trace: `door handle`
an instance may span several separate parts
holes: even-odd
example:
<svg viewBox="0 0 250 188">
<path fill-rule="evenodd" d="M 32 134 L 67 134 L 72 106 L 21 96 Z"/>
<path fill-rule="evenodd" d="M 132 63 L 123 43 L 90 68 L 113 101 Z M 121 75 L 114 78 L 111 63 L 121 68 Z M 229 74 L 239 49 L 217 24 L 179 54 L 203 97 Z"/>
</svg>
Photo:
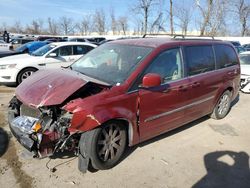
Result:
<svg viewBox="0 0 250 188">
<path fill-rule="evenodd" d="M 187 91 L 188 90 L 188 86 L 186 85 L 182 85 L 178 87 L 178 91 L 182 91 L 180 92 Z"/>
<path fill-rule="evenodd" d="M 227 72 L 229 73 L 226 73 L 230 76 L 236 75 L 238 71 L 237 70 L 236 68 L 235 70 Z"/>
<path fill-rule="evenodd" d="M 37 65 L 41 66 L 45 66 L 47 64 L 44 63 L 42 63 Z"/>
<path fill-rule="evenodd" d="M 200 83 L 198 82 L 193 82 L 195 83 L 191 84 L 192 88 L 200 87 Z"/>
</svg>

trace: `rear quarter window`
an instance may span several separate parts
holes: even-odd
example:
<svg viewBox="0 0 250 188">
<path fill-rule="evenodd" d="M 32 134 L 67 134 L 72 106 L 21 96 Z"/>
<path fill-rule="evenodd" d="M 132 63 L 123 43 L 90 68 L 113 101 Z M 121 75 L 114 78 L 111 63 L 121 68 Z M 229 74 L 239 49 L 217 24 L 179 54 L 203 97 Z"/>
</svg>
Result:
<svg viewBox="0 0 250 188">
<path fill-rule="evenodd" d="M 231 66 L 238 64 L 238 59 L 237 54 L 236 54 L 234 49 L 231 47 L 227 45 L 219 44 L 221 45 L 216 45 L 214 46 L 216 58 L 217 66 L 219 68 L 223 68 Z"/>
<path fill-rule="evenodd" d="M 210 71 L 215 70 L 215 60 L 213 51 L 212 46 L 190 46 L 185 48 L 185 52 L 187 60 L 187 72 L 189 76 L 195 75 L 206 72 Z"/>
</svg>

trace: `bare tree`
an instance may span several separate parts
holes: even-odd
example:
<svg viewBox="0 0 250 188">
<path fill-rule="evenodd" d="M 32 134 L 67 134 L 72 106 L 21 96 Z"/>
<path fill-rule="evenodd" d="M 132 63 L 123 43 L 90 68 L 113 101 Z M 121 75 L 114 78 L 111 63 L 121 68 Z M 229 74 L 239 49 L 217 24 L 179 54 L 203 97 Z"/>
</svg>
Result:
<svg viewBox="0 0 250 188">
<path fill-rule="evenodd" d="M 123 16 L 121 17 L 119 17 L 118 21 L 119 27 L 120 29 L 118 30 L 122 31 L 123 35 L 126 35 L 126 31 L 128 30 L 128 22 L 127 17 Z"/>
<path fill-rule="evenodd" d="M 165 31 L 163 24 L 164 24 L 163 15 L 163 14 L 161 11 L 158 16 L 152 24 L 151 27 L 150 32 L 153 33 L 159 33 L 161 31 Z"/>
<path fill-rule="evenodd" d="M 170 31 L 172 35 L 174 33 L 173 20 L 173 1 L 171 0 L 169 0 L 170 6 L 169 16 L 170 15 L 169 17 L 170 21 Z"/>
<path fill-rule="evenodd" d="M 213 1 L 215 0 L 206 0 L 206 2 L 205 6 L 202 7 L 199 0 L 196 0 L 197 7 L 198 7 L 201 13 L 202 18 L 201 21 L 200 30 L 200 34 L 202 37 L 205 33 L 207 27 L 208 27 L 211 17 L 212 10 L 213 6 Z"/>
<path fill-rule="evenodd" d="M 134 27 L 133 31 L 134 29 L 133 35 L 143 34 L 144 33 L 144 29 L 143 25 L 144 25 L 142 20 L 140 18 L 136 17 L 134 18 L 136 19 L 133 19 Z"/>
<path fill-rule="evenodd" d="M 47 20 L 48 24 L 48 33 L 52 35 L 57 35 L 59 32 L 59 26 L 57 22 L 53 19 L 51 19 L 50 16 Z"/>
<path fill-rule="evenodd" d="M 218 34 L 222 35 L 225 34 L 226 28 L 226 24 L 225 20 L 227 9 L 227 1 L 225 0 L 214 0 L 214 6 L 212 10 L 212 13 L 207 30 L 207 34 L 213 36 L 217 35 Z"/>
<path fill-rule="evenodd" d="M 111 24 L 111 29 L 114 36 L 117 32 L 117 28 L 118 30 L 117 26 L 117 24 L 118 26 L 117 21 L 115 17 L 114 9 L 112 7 L 110 12 Z"/>
<path fill-rule="evenodd" d="M 142 14 L 143 16 L 143 29 L 144 27 L 143 31 L 145 35 L 146 34 L 148 29 L 148 22 L 150 14 L 151 8 L 159 1 L 155 0 L 137 0 L 137 4 L 133 7 L 136 7 L 131 9 L 137 14 Z"/>
<path fill-rule="evenodd" d="M 188 30 L 188 27 L 190 23 L 192 18 L 191 9 L 192 8 L 188 7 L 180 6 L 181 7 L 176 7 L 176 17 L 178 20 L 177 24 L 175 25 L 177 25 L 181 28 L 182 34 L 186 35 Z"/>
<path fill-rule="evenodd" d="M 9 32 L 16 33 L 23 33 L 23 28 L 20 21 L 15 21 L 14 25 L 13 26 L 9 28 Z"/>
<path fill-rule="evenodd" d="M 76 25 L 77 29 L 79 30 L 82 35 L 86 35 L 90 34 L 92 30 L 92 26 L 93 22 L 92 23 L 93 18 L 92 20 L 92 15 L 86 15 L 86 16 L 82 18 L 82 20 L 78 23 Z"/>
<path fill-rule="evenodd" d="M 249 1 L 241 0 L 236 0 L 234 4 L 235 8 L 235 12 L 237 15 L 241 25 L 241 36 L 245 36 L 247 33 L 248 29 L 248 25 L 247 25 L 250 19 L 250 3 Z"/>
<path fill-rule="evenodd" d="M 74 33 L 74 27 L 75 29 L 72 18 L 70 18 L 63 16 L 65 17 L 61 17 L 59 20 L 59 24 L 61 28 L 63 34 L 66 35 L 73 33 Z"/>
<path fill-rule="evenodd" d="M 206 0 L 204 5 L 202 7 L 200 4 L 199 0 L 196 0 L 196 3 L 201 13 L 200 31 L 200 35 L 203 36 L 206 34 L 212 36 L 214 36 L 218 34 L 225 34 L 226 28 L 226 17 L 228 11 L 229 13 L 228 9 L 227 4 L 228 6 L 228 1 L 226 0 Z"/>
<path fill-rule="evenodd" d="M 26 33 L 33 34 L 41 34 L 44 32 L 42 31 L 43 25 L 43 20 L 39 19 L 37 20 L 32 20 L 32 22 L 28 25 L 26 27 Z"/>
<path fill-rule="evenodd" d="M 95 30 L 99 33 L 98 34 L 102 35 L 106 33 L 106 22 L 105 11 L 104 13 L 103 9 L 99 9 L 101 10 L 96 10 L 95 14 L 94 15 Z"/>
</svg>

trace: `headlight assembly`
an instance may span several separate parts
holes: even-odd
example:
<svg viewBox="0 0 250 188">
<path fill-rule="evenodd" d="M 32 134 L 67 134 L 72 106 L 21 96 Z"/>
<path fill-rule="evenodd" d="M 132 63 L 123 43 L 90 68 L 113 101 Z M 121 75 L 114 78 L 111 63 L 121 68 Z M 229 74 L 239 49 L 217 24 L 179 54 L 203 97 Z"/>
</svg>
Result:
<svg viewBox="0 0 250 188">
<path fill-rule="evenodd" d="M 16 64 L 8 64 L 6 65 L 0 65 L 0 69 L 9 69 L 17 67 L 16 66 Z"/>
</svg>

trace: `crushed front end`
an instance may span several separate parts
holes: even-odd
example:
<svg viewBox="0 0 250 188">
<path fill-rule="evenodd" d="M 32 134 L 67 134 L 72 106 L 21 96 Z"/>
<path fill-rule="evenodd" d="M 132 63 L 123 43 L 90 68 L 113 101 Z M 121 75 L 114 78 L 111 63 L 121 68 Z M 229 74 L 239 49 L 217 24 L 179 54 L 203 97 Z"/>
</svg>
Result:
<svg viewBox="0 0 250 188">
<path fill-rule="evenodd" d="M 52 155 L 56 152 L 67 150 L 74 151 L 76 152 L 80 135 L 77 132 L 71 133 L 68 130 L 73 114 L 63 110 L 58 106 L 54 106 L 35 108 L 25 105 L 15 97 L 10 101 L 8 119 L 11 131 L 17 139 L 25 148 L 34 153 L 34 157 L 38 157 L 40 158 L 47 157 Z"/>
</svg>

